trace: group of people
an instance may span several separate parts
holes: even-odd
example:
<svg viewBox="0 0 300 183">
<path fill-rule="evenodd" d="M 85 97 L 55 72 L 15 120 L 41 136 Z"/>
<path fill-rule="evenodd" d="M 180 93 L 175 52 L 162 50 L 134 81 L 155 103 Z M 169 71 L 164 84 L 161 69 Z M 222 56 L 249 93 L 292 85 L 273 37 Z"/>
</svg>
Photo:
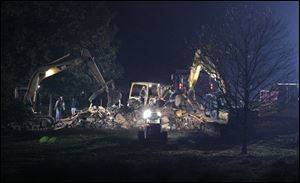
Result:
<svg viewBox="0 0 300 183">
<path fill-rule="evenodd" d="M 64 102 L 63 96 L 60 96 L 57 100 L 54 107 L 56 113 L 55 118 L 56 123 L 57 121 L 61 120 L 62 116 L 62 114 L 65 110 L 66 109 L 65 104 L 65 100 Z M 74 96 L 71 101 L 71 105 L 70 106 L 71 110 L 71 114 L 74 115 L 75 115 L 77 110 L 79 106 L 79 104 L 76 98 Z"/>
</svg>

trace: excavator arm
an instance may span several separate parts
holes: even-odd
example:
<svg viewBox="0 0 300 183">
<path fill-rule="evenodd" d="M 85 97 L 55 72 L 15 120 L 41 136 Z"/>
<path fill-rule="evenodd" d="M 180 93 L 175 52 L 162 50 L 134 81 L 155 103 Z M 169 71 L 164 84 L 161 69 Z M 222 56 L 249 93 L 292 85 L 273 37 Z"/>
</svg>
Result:
<svg viewBox="0 0 300 183">
<path fill-rule="evenodd" d="M 188 81 L 189 87 L 189 89 L 194 90 L 194 88 L 197 82 L 201 71 L 203 70 L 212 78 L 218 83 L 222 91 L 223 92 L 225 93 L 226 91 L 224 82 L 220 75 L 220 74 L 216 69 L 215 65 L 209 60 L 207 58 L 207 62 L 209 63 L 205 63 L 201 58 L 201 52 L 199 48 L 195 53 L 194 60 L 192 65 L 190 69 L 190 73 Z"/>
<path fill-rule="evenodd" d="M 82 63 L 86 63 L 88 67 L 90 72 L 101 87 L 100 91 L 105 91 L 109 92 L 108 90 L 108 86 L 104 79 L 93 58 L 90 53 L 87 49 L 83 49 L 81 52 L 81 56 L 77 58 L 73 58 L 70 54 L 68 54 L 42 67 L 41 67 L 36 71 L 35 71 L 30 80 L 28 86 L 28 88 L 25 94 L 24 98 L 24 102 L 29 101 L 32 106 L 34 112 L 35 110 L 36 106 L 36 96 L 39 84 L 41 83 L 41 81 L 51 76 L 59 73 L 68 68 L 78 65 Z M 94 94 L 94 98 L 96 97 Z M 98 93 L 96 94 L 99 94 L 99 90 Z"/>
<path fill-rule="evenodd" d="M 188 78 L 188 90 L 186 94 L 180 94 L 176 95 L 175 100 L 175 104 L 177 107 L 182 105 L 182 104 L 185 99 L 190 106 L 191 106 L 194 111 L 196 111 L 196 108 L 199 108 L 199 105 L 196 99 L 195 87 L 199 78 L 201 71 L 205 71 L 208 75 L 216 81 L 220 87 L 219 87 L 225 94 L 225 87 L 224 82 L 219 73 L 216 69 L 215 65 L 209 60 L 206 57 L 205 62 L 203 59 L 202 61 L 201 53 L 200 49 L 197 49 L 195 53 L 195 54 L 192 66 L 190 68 L 190 72 Z"/>
</svg>

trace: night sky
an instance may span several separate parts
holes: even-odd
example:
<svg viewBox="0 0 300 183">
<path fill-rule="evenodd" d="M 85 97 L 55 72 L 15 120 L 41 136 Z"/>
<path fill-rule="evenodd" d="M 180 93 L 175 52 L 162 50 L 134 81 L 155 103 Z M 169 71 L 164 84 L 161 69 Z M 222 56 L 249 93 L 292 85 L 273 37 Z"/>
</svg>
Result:
<svg viewBox="0 0 300 183">
<path fill-rule="evenodd" d="M 162 82 L 166 83 L 170 82 L 170 74 L 177 69 L 188 69 L 192 62 L 193 56 L 189 50 L 190 45 L 186 43 L 185 39 L 189 42 L 194 38 L 196 33 L 201 25 L 209 24 L 215 17 L 224 13 L 226 7 L 230 6 L 239 2 L 154 2 L 147 1 L 145 2 L 109 2 L 107 3 L 112 11 L 118 12 L 114 22 L 119 28 L 118 38 L 122 41 L 122 45 L 120 49 L 117 61 L 122 64 L 125 70 L 124 76 L 127 82 L 136 81 L 145 81 Z M 281 17 L 287 22 L 290 33 L 289 39 L 299 47 L 299 2 L 250 2 L 255 8 L 271 8 L 277 15 Z M 299 63 L 298 59 L 294 61 Z"/>
</svg>

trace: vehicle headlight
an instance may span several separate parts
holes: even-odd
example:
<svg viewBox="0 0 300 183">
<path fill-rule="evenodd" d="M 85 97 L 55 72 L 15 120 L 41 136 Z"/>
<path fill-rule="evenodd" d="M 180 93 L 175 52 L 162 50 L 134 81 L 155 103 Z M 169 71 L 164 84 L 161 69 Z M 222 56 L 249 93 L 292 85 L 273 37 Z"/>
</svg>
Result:
<svg viewBox="0 0 300 183">
<path fill-rule="evenodd" d="M 157 114 L 160 118 L 162 114 L 161 113 L 161 112 L 158 111 Z"/>
<path fill-rule="evenodd" d="M 148 109 L 144 111 L 143 114 L 143 118 L 146 119 L 150 117 L 151 116 L 151 112 L 150 109 Z"/>
</svg>

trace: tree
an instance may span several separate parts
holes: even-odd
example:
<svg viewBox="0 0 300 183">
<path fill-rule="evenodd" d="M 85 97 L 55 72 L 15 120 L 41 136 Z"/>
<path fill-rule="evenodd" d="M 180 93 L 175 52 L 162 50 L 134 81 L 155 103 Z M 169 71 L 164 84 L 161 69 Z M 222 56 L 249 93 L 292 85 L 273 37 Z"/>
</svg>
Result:
<svg viewBox="0 0 300 183">
<path fill-rule="evenodd" d="M 287 41 L 287 35 L 286 25 L 269 10 L 257 10 L 252 7 L 246 6 L 238 6 L 230 8 L 226 11 L 226 15 L 213 24 L 207 26 L 203 26 L 199 36 L 197 47 L 201 49 L 201 57 L 203 61 L 212 66 L 219 71 L 221 76 L 225 82 L 226 92 L 222 92 L 228 106 L 231 112 L 242 116 L 242 147 L 241 154 L 247 154 L 247 130 L 250 111 L 256 110 L 261 104 L 258 99 L 259 90 L 270 87 L 275 83 L 282 80 L 287 76 L 295 72 L 295 63 L 293 61 L 295 50 Z M 240 109 L 243 111 L 239 114 Z"/>
<path fill-rule="evenodd" d="M 120 78 L 123 72 L 121 65 L 115 62 L 120 44 L 120 42 L 115 37 L 118 30 L 112 21 L 115 16 L 102 2 L 1 2 L 1 76 L 10 80 L 1 85 L 1 101 L 13 98 L 13 89 L 17 86 L 26 86 L 31 76 L 36 69 L 48 63 L 69 53 L 75 56 L 79 56 L 82 48 L 87 48 L 95 58 L 96 63 L 102 70 L 105 79 L 107 80 Z M 41 84 L 44 84 L 43 89 L 55 94 L 74 95 L 78 93 L 83 89 L 90 91 L 96 90 L 98 86 L 92 78 L 87 73 L 86 65 L 81 65 L 48 78 Z"/>
</svg>

